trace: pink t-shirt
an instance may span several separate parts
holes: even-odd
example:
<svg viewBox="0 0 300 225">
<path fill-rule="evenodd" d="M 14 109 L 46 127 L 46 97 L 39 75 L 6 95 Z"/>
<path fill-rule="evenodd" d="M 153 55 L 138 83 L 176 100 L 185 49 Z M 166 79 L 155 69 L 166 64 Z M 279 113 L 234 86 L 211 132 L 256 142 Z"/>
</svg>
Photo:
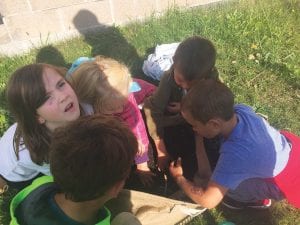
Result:
<svg viewBox="0 0 300 225">
<path fill-rule="evenodd" d="M 123 112 L 115 114 L 114 115 L 122 119 L 129 127 L 132 131 L 136 137 L 140 144 L 142 144 L 145 150 L 143 154 L 141 155 L 138 154 L 135 158 L 136 165 L 148 161 L 148 151 L 149 141 L 144 121 L 138 105 L 143 103 L 144 99 L 149 96 L 153 93 L 156 87 L 148 82 L 138 79 L 133 79 L 141 86 L 141 90 L 137 92 L 131 93 L 128 96 L 127 102 L 123 108 Z"/>
</svg>

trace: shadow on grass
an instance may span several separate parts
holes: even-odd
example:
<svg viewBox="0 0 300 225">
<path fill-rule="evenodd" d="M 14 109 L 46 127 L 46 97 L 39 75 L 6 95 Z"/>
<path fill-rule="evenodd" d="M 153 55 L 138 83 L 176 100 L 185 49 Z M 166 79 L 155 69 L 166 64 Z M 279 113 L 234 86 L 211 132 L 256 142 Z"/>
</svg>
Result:
<svg viewBox="0 0 300 225">
<path fill-rule="evenodd" d="M 0 196 L 0 212 L 1 210 L 0 219 L 0 224 L 3 225 L 8 225 L 10 221 L 10 217 L 9 208 L 10 203 L 14 195 L 15 196 L 17 192 L 16 190 L 9 190 L 8 192 L 3 195 Z"/>
<path fill-rule="evenodd" d="M 271 212 L 272 208 L 271 208 L 264 210 L 247 209 L 243 210 L 232 210 L 227 208 L 223 206 L 219 206 L 219 210 L 221 210 L 223 215 L 226 220 L 230 221 L 238 225 L 277 225 L 274 222 Z"/>
<path fill-rule="evenodd" d="M 206 221 L 205 222 L 205 224 L 210 225 L 218 225 L 218 224 L 215 218 L 211 213 L 209 210 L 206 210 L 202 215 L 202 220 Z"/>
<path fill-rule="evenodd" d="M 72 65 L 66 63 L 64 57 L 60 51 L 52 45 L 48 45 L 39 49 L 37 54 L 36 57 L 36 62 L 39 63 L 47 63 L 52 65 L 64 67 L 68 68 Z"/>
<path fill-rule="evenodd" d="M 80 10 L 77 14 L 73 19 L 74 25 L 78 31 L 83 37 L 85 42 L 89 45 L 91 50 L 89 55 L 81 55 L 84 56 L 91 56 L 102 55 L 113 58 L 121 62 L 122 62 L 128 66 L 133 77 L 144 79 L 148 81 L 157 85 L 155 81 L 147 78 L 144 74 L 142 70 L 142 66 L 144 58 L 139 56 L 134 46 L 128 42 L 124 36 L 119 28 L 115 26 L 109 26 L 99 22 L 97 18 L 93 13 L 88 10 Z M 72 65 L 67 63 L 62 53 L 56 48 L 52 45 L 47 45 L 38 50 L 36 58 L 36 63 L 47 63 L 58 66 L 62 66 L 68 68 Z M 155 47 L 148 50 L 149 54 L 153 52 Z"/>
<path fill-rule="evenodd" d="M 141 73 L 142 64 L 143 60 L 139 56 L 134 46 L 129 43 L 123 35 L 118 27 L 113 26 L 109 26 L 99 22 L 96 16 L 91 12 L 87 10 L 80 10 L 74 18 L 73 22 L 78 31 L 83 35 L 85 42 L 89 44 L 91 48 L 91 56 L 102 55 L 113 58 L 124 63 L 129 67 L 132 74 L 137 75 Z M 93 28 L 93 31 L 90 29 Z"/>
<path fill-rule="evenodd" d="M 273 202 L 271 207 L 269 209 L 263 210 L 248 209 L 242 210 L 232 210 L 220 205 L 215 209 L 211 210 L 207 210 L 202 214 L 194 219 L 190 224 L 193 225 L 217 225 L 221 223 L 219 222 L 229 221 L 237 225 L 291 225 L 300 224 L 300 213 L 299 209 L 296 209 L 291 206 L 285 201 L 281 201 L 277 202 Z"/>
<path fill-rule="evenodd" d="M 270 70 L 280 77 L 284 82 L 295 89 L 300 89 L 300 80 L 293 71 L 288 68 L 285 64 L 273 63 L 268 62 L 264 61 L 266 62 L 262 62 L 263 67 L 264 67 L 269 70 Z"/>
<path fill-rule="evenodd" d="M 6 93 L 5 95 L 6 90 L 5 89 L 1 89 L 3 90 L 0 90 L 0 138 L 3 134 L 13 122 L 13 119 L 8 110 L 7 102 L 6 97 Z"/>
</svg>

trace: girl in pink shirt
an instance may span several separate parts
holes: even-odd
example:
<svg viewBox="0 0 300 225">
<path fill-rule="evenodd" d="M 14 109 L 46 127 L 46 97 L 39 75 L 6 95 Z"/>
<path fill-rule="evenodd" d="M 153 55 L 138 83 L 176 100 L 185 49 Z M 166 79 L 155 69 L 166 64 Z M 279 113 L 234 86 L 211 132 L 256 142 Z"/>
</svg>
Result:
<svg viewBox="0 0 300 225">
<path fill-rule="evenodd" d="M 147 97 L 152 94 L 155 89 L 155 86 L 145 81 L 137 79 L 133 81 L 127 67 L 123 64 L 113 59 L 102 56 L 97 56 L 94 58 L 80 58 L 74 62 L 67 76 L 77 94 L 85 113 L 99 113 L 107 115 L 112 115 L 118 117 L 128 125 L 138 140 L 139 146 L 138 153 L 135 158 L 135 162 L 137 166 L 137 171 L 141 180 L 144 185 L 151 185 L 153 175 L 147 165 L 148 157 L 148 150 L 149 142 L 145 125 L 140 111 L 138 105 L 142 103 L 145 97 Z M 78 61 L 80 62 L 74 67 Z"/>
</svg>

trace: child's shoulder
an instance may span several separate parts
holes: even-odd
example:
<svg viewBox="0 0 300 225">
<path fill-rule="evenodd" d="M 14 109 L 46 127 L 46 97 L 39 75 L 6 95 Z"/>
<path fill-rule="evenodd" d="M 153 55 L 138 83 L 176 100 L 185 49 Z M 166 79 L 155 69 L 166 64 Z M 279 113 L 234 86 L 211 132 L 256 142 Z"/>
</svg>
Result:
<svg viewBox="0 0 300 225">
<path fill-rule="evenodd" d="M 13 140 L 16 130 L 17 126 L 17 123 L 15 123 L 9 127 L 4 133 L 2 137 L 0 137 L 0 145 L 2 148 L 4 144 L 11 143 L 12 139 Z"/>
<path fill-rule="evenodd" d="M 251 113 L 255 114 L 255 113 L 254 109 L 250 106 L 243 104 L 236 104 L 234 107 L 235 112 L 242 113 L 249 113 L 253 114 Z"/>
<path fill-rule="evenodd" d="M 163 73 L 165 74 L 163 74 L 159 83 L 159 86 L 168 86 L 172 87 L 173 86 L 178 87 L 178 86 L 175 81 L 173 72 L 170 70 L 165 72 Z"/>
</svg>

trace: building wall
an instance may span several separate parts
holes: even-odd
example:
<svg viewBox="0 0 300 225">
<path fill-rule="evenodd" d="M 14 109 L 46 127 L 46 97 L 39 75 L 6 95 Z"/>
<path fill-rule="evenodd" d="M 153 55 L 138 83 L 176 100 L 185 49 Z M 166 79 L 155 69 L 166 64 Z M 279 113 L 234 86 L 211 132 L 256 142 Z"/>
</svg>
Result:
<svg viewBox="0 0 300 225">
<path fill-rule="evenodd" d="M 11 55 L 23 52 L 34 46 L 38 46 L 44 43 L 50 43 L 70 37 L 102 26 L 106 26 L 114 24 L 119 25 L 125 24 L 133 20 L 140 20 L 145 18 L 153 13 L 161 13 L 175 5 L 182 8 L 186 8 L 216 2 L 221 0 L 0 0 L 0 55 Z"/>
</svg>

